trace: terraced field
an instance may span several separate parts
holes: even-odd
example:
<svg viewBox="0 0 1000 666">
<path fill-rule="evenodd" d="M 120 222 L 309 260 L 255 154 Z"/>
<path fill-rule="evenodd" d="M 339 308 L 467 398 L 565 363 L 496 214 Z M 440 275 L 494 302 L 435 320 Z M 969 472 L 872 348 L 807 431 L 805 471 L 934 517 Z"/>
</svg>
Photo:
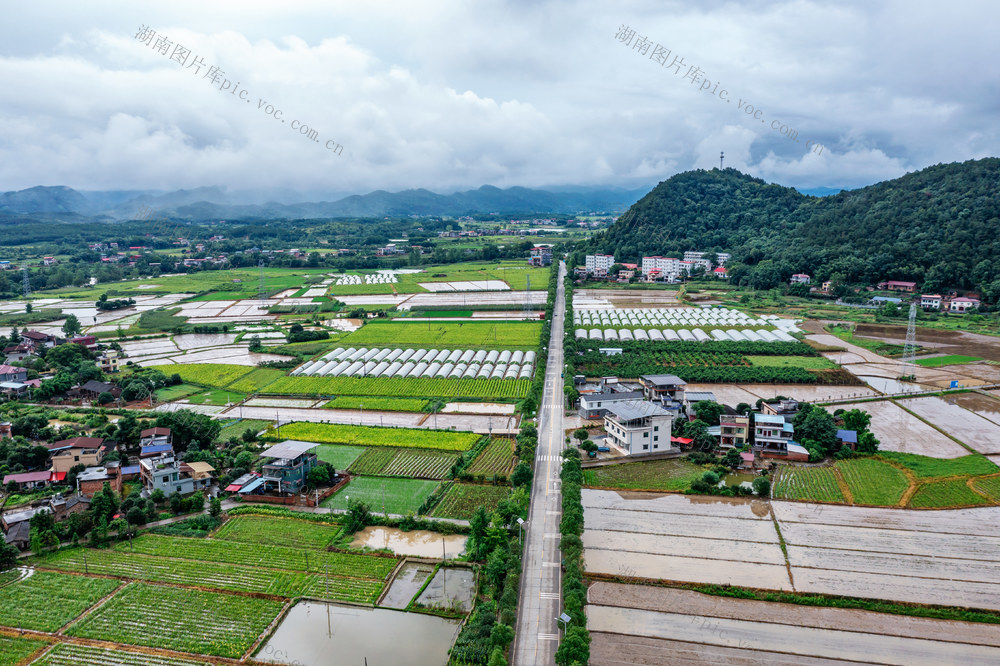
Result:
<svg viewBox="0 0 1000 666">
<path fill-rule="evenodd" d="M 253 644 L 284 606 L 283 602 L 272 600 L 137 583 L 133 583 L 114 596 L 110 601 L 69 629 L 69 635 L 177 650 L 239 659 Z"/>
</svg>

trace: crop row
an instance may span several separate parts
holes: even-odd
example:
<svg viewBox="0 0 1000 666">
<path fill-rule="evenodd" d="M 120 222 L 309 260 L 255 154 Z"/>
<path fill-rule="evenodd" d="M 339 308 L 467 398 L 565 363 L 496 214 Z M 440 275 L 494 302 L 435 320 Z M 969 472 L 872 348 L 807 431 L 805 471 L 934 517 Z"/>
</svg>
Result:
<svg viewBox="0 0 1000 666">
<path fill-rule="evenodd" d="M 836 473 L 832 467 L 808 467 L 782 466 L 774 486 L 773 497 L 777 499 L 810 500 L 824 502 L 844 502 L 844 497 L 837 481 Z"/>
<path fill-rule="evenodd" d="M 268 385 L 285 376 L 285 372 L 281 370 L 270 368 L 256 368 L 251 372 L 241 377 L 227 386 L 228 389 L 245 394 L 250 394 L 258 392 Z"/>
<path fill-rule="evenodd" d="M 221 388 L 255 371 L 254 366 L 248 366 L 229 364 L 172 364 L 172 365 L 153 366 L 169 376 L 175 374 L 180 375 L 183 381 L 211 387 Z"/>
<path fill-rule="evenodd" d="M 441 479 L 445 477 L 457 458 L 458 454 L 426 450 L 416 450 L 377 448 L 370 448 L 350 467 L 352 474 L 392 476 L 432 479 Z"/>
<path fill-rule="evenodd" d="M 32 666 L 213 666 L 208 662 L 200 660 L 169 657 L 152 654 L 109 649 L 69 643 L 59 643 L 42 658 L 34 662 Z M 5 661 L 1 663 L 17 663 L 17 661 Z"/>
<path fill-rule="evenodd" d="M 308 522 L 291 518 L 278 518 L 266 516 L 240 515 L 231 518 L 213 535 L 213 539 L 217 539 L 252 543 L 256 546 L 267 545 L 284 546 L 298 548 L 325 549 L 339 532 L 341 527 Z"/>
<path fill-rule="evenodd" d="M 80 637 L 121 642 L 239 659 L 252 645 L 283 608 L 283 603 L 272 600 L 134 583 L 121 591 L 107 603 L 69 629 L 68 634 Z"/>
<path fill-rule="evenodd" d="M 473 475 L 485 475 L 490 476 L 510 474 L 514 458 L 514 447 L 512 441 L 504 438 L 495 438 L 489 444 L 471 464 L 465 471 Z"/>
<path fill-rule="evenodd" d="M 118 551 L 139 553 L 161 557 L 224 563 L 255 567 L 264 567 L 294 571 L 324 572 L 327 568 L 336 575 L 377 579 L 384 579 L 393 569 L 396 563 L 393 559 L 360 554 L 322 551 L 314 552 L 305 549 L 208 539 L 196 539 L 155 535 L 149 534 L 134 539 L 131 545 L 123 542 L 117 547 Z"/>
<path fill-rule="evenodd" d="M 462 519 L 471 519 L 481 505 L 489 513 L 496 509 L 500 502 L 508 497 L 510 492 L 509 488 L 504 486 L 478 485 L 455 483 L 446 492 L 444 496 L 431 513 L 435 517 Z"/>
<path fill-rule="evenodd" d="M 478 434 L 463 432 L 439 431 L 427 429 L 397 428 L 382 428 L 370 426 L 357 426 L 338 424 L 327 424 L 304 422 L 295 422 L 281 426 L 281 437 L 321 443 L 342 444 L 352 444 L 362 446 L 382 446 L 463 451 L 468 450 L 480 438 Z"/>
<path fill-rule="evenodd" d="M 0 636 L 0 664 L 17 664 L 26 663 L 27 658 L 39 651 L 48 644 L 46 642 L 23 638 L 17 638 L 4 636 Z M 45 662 L 36 662 L 36 664 Z"/>
<path fill-rule="evenodd" d="M 80 577 L 48 572 L 35 572 L 34 575 L 0 589 L 0 624 L 8 627 L 53 632 L 75 618 L 119 585 L 118 581 L 96 578 Z"/>
<path fill-rule="evenodd" d="M 382 581 L 337 578 L 332 576 L 327 579 L 324 575 L 314 576 L 313 581 L 304 593 L 304 596 L 322 599 L 345 601 L 368 604 L 374 604 L 385 585 Z"/>
<path fill-rule="evenodd" d="M 838 461 L 836 466 L 850 489 L 855 504 L 882 506 L 896 506 L 911 483 L 904 473 L 891 465 L 873 458 L 860 458 Z"/>
<path fill-rule="evenodd" d="M 527 395 L 532 381 L 528 379 L 465 379 L 390 377 L 344 377 L 287 376 L 279 379 L 266 387 L 266 393 L 280 395 L 323 395 L 388 396 L 412 398 L 442 397 L 447 398 L 466 397 L 496 399 L 518 399 Z"/>
<path fill-rule="evenodd" d="M 989 500 L 976 493 L 967 486 L 965 478 L 935 482 L 931 482 L 920 485 L 910 500 L 909 506 L 916 508 L 941 508 L 988 504 Z"/>
<path fill-rule="evenodd" d="M 322 406 L 327 409 L 358 409 L 365 408 L 372 410 L 415 412 L 423 412 L 429 403 L 427 399 L 419 398 L 400 398 L 365 396 L 338 396 Z"/>
</svg>

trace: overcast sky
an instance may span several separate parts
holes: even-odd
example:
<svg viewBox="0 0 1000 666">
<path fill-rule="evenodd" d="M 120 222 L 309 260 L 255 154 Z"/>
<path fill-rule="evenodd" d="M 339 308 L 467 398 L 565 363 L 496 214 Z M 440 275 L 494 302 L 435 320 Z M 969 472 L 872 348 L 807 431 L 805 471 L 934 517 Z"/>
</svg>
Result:
<svg viewBox="0 0 1000 666">
<path fill-rule="evenodd" d="M 647 186 L 687 169 L 717 167 L 720 161 L 771 182 L 798 187 L 859 187 L 934 164 L 1000 155 L 999 2 L 951 0 L 737 2 L 601 1 L 308 1 L 88 2 L 6 2 L 0 35 L 0 191 L 43 185 L 66 185 L 79 189 L 173 189 L 215 185 L 232 189 L 350 193 L 423 187 L 442 193 L 481 186 Z M 166 55 L 134 37 L 144 25 L 169 41 Z M 189 50 L 186 67 L 171 59 L 177 44 Z M 316 131 L 312 139 L 291 128 L 294 120 Z M 213 65 L 223 72 L 215 85 L 205 75 Z M 797 131 L 798 142 L 780 134 L 782 124 Z"/>
</svg>

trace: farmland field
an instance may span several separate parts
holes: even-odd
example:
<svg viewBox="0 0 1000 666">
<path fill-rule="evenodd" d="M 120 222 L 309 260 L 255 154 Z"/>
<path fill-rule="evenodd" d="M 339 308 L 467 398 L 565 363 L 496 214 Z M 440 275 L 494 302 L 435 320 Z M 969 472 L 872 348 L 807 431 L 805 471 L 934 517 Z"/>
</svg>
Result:
<svg viewBox="0 0 1000 666">
<path fill-rule="evenodd" d="M 871 458 L 841 460 L 835 464 L 850 489 L 855 504 L 893 506 L 897 504 L 910 485 L 910 481 L 903 472 L 888 464 Z"/>
<path fill-rule="evenodd" d="M 216 388 L 221 388 L 257 370 L 252 366 L 248 366 L 228 364 L 176 364 L 163 366 L 150 366 L 165 373 L 168 377 L 174 374 L 180 375 L 183 381 Z"/>
<path fill-rule="evenodd" d="M 958 479 L 925 483 L 919 487 L 910 500 L 909 506 L 916 508 L 941 508 L 982 504 L 988 504 L 990 501 L 971 490 L 964 479 Z"/>
<path fill-rule="evenodd" d="M 373 475 L 406 477 L 441 480 L 445 477 L 458 458 L 458 454 L 428 450 L 375 448 L 368 451 L 351 468 L 352 473 Z M 365 463 L 370 453 L 373 455 L 372 464 Z M 375 456 L 376 453 L 388 453 L 388 456 Z M 367 468 L 362 470 L 359 466 Z"/>
<path fill-rule="evenodd" d="M 325 549 L 340 531 L 340 526 L 330 525 L 291 518 L 281 518 L 253 515 L 239 515 L 231 518 L 212 535 L 213 539 L 251 543 L 257 545 L 267 545 L 288 546 L 296 548 Z"/>
<path fill-rule="evenodd" d="M 832 467 L 802 467 L 785 465 L 781 467 L 771 495 L 776 499 L 809 500 L 823 502 L 844 502 L 845 498 L 838 484 L 835 472 Z"/>
<path fill-rule="evenodd" d="M 836 364 L 822 357 L 784 356 L 748 356 L 746 357 L 752 366 L 771 367 L 795 367 L 812 370 L 831 369 L 838 367 Z"/>
<path fill-rule="evenodd" d="M 439 481 L 380 477 L 358 477 L 351 480 L 347 485 L 332 496 L 321 502 L 321 506 L 342 510 L 347 509 L 348 497 L 366 503 L 373 512 L 382 512 L 384 503 L 385 512 L 392 514 L 405 514 L 411 512 L 415 513 L 424 501 L 439 485 Z"/>
<path fill-rule="evenodd" d="M 413 398 L 441 397 L 448 398 L 484 398 L 495 401 L 520 399 L 527 395 L 531 385 L 530 379 L 462 379 L 394 377 L 296 376 L 286 376 L 269 385 L 266 393 L 280 395 L 318 395 L 387 396 Z"/>
<path fill-rule="evenodd" d="M 201 387 L 185 383 L 161 388 L 156 390 L 155 395 L 156 400 L 160 402 L 168 402 L 186 397 L 192 394 L 203 390 Z"/>
<path fill-rule="evenodd" d="M 48 572 L 37 572 L 28 578 L 0 589 L 0 625 L 49 632 L 54 632 L 78 616 L 95 603 L 115 589 L 121 582 L 114 580 L 82 577 Z"/>
<path fill-rule="evenodd" d="M 420 398 L 403 398 L 360 396 L 345 396 L 341 395 L 322 405 L 326 409 L 359 409 L 363 406 L 370 410 L 421 412 L 428 406 L 429 400 Z"/>
<path fill-rule="evenodd" d="M 514 457 L 514 445 L 512 441 L 504 438 L 497 438 L 492 440 L 478 456 L 466 469 L 467 473 L 475 475 L 484 475 L 490 477 L 501 475 L 507 476 L 511 473 Z"/>
<path fill-rule="evenodd" d="M 187 397 L 187 402 L 191 404 L 224 406 L 231 403 L 235 404 L 243 400 L 246 396 L 236 392 L 225 389 L 208 389 L 200 388 L 197 392 Z"/>
<path fill-rule="evenodd" d="M 975 480 L 972 484 L 975 490 L 988 496 L 993 502 L 1000 503 L 1000 476 L 994 476 Z"/>
<path fill-rule="evenodd" d="M 424 429 L 392 428 L 299 422 L 281 425 L 281 437 L 313 442 L 347 444 L 362 446 L 379 446 L 436 449 L 455 451 L 465 451 L 472 447 L 481 436 L 474 433 L 439 431 Z"/>
<path fill-rule="evenodd" d="M 410 347 L 459 348 L 536 349 L 540 338 L 541 322 L 404 322 L 398 321 L 386 322 L 372 321 L 339 341 L 342 346 L 365 347 L 392 347 L 401 348 Z"/>
<path fill-rule="evenodd" d="M 976 454 L 947 459 L 941 459 L 918 455 L 894 452 L 879 452 L 879 456 L 903 466 L 911 470 L 917 478 L 925 478 L 964 475 L 982 475 L 998 473 L 1000 469 L 994 463 L 984 456 Z"/>
<path fill-rule="evenodd" d="M 483 506 L 488 513 L 496 509 L 500 502 L 508 497 L 510 489 L 504 486 L 482 485 L 455 483 L 446 491 L 444 496 L 433 510 L 430 515 L 434 517 L 461 519 L 467 520 L 472 518 L 478 507 Z"/>
<path fill-rule="evenodd" d="M 333 466 L 335 470 L 343 470 L 348 469 L 353 462 L 367 450 L 366 447 L 342 445 L 328 445 L 324 444 L 316 447 L 315 451 L 320 461 L 326 462 Z"/>
<path fill-rule="evenodd" d="M 285 371 L 272 368 L 257 368 L 242 376 L 227 387 L 232 390 L 247 394 L 255 393 L 261 391 L 264 387 L 286 375 Z"/>
<path fill-rule="evenodd" d="M 946 355 L 937 357 L 917 359 L 914 362 L 920 366 L 933 368 L 951 365 L 971 363 L 983 360 L 982 358 L 963 355 Z"/>
<path fill-rule="evenodd" d="M 355 475 L 378 475 L 396 456 L 399 450 L 386 447 L 373 447 L 367 449 L 350 467 L 351 473 Z"/>
<path fill-rule="evenodd" d="M 133 583 L 117 594 L 107 603 L 70 629 L 68 634 L 81 637 L 122 642 L 240 659 L 283 608 L 283 603 L 278 601 L 138 583 Z"/>
<path fill-rule="evenodd" d="M 123 650 L 113 650 L 86 645 L 80 645 L 68 643 L 61 643 L 48 652 L 43 659 L 33 662 L 33 666 L 80 666 L 103 665 L 128 666 L 212 666 L 209 662 L 193 658 L 191 659 L 159 656 L 143 652 L 131 652 Z M 3 663 L 16 663 L 4 661 Z"/>
<path fill-rule="evenodd" d="M 48 644 L 46 642 L 22 638 L 16 638 L 5 636 L 0 636 L 0 663 L 5 664 L 18 664 Z"/>
<path fill-rule="evenodd" d="M 674 459 L 627 463 L 583 470 L 585 485 L 610 488 L 656 490 L 667 491 L 679 491 L 686 490 L 694 480 L 700 477 L 705 471 L 702 467 L 693 464 L 684 459 Z"/>
<path fill-rule="evenodd" d="M 246 430 L 251 430 L 255 433 L 262 431 L 274 422 L 262 420 L 244 419 L 227 425 L 223 427 L 219 435 L 219 441 L 226 441 L 232 437 L 240 438 Z"/>
</svg>

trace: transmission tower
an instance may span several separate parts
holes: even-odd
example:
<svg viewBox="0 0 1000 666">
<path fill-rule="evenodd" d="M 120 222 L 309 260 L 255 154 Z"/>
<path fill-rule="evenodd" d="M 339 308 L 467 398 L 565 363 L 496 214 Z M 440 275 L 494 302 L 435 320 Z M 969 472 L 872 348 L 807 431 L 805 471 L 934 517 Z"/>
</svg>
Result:
<svg viewBox="0 0 1000 666">
<path fill-rule="evenodd" d="M 28 300 L 31 294 L 31 289 L 28 270 L 27 266 L 22 266 L 23 280 L 23 295 L 26 301 Z"/>
<path fill-rule="evenodd" d="M 530 275 L 526 279 L 525 299 L 524 303 L 523 314 L 524 319 L 529 319 L 531 315 L 530 283 Z"/>
<path fill-rule="evenodd" d="M 912 375 L 914 380 L 916 379 L 915 372 L 915 359 L 917 347 L 915 337 L 916 303 L 911 303 L 909 311 L 907 331 L 902 357 L 903 376 L 908 376 Z"/>
</svg>

